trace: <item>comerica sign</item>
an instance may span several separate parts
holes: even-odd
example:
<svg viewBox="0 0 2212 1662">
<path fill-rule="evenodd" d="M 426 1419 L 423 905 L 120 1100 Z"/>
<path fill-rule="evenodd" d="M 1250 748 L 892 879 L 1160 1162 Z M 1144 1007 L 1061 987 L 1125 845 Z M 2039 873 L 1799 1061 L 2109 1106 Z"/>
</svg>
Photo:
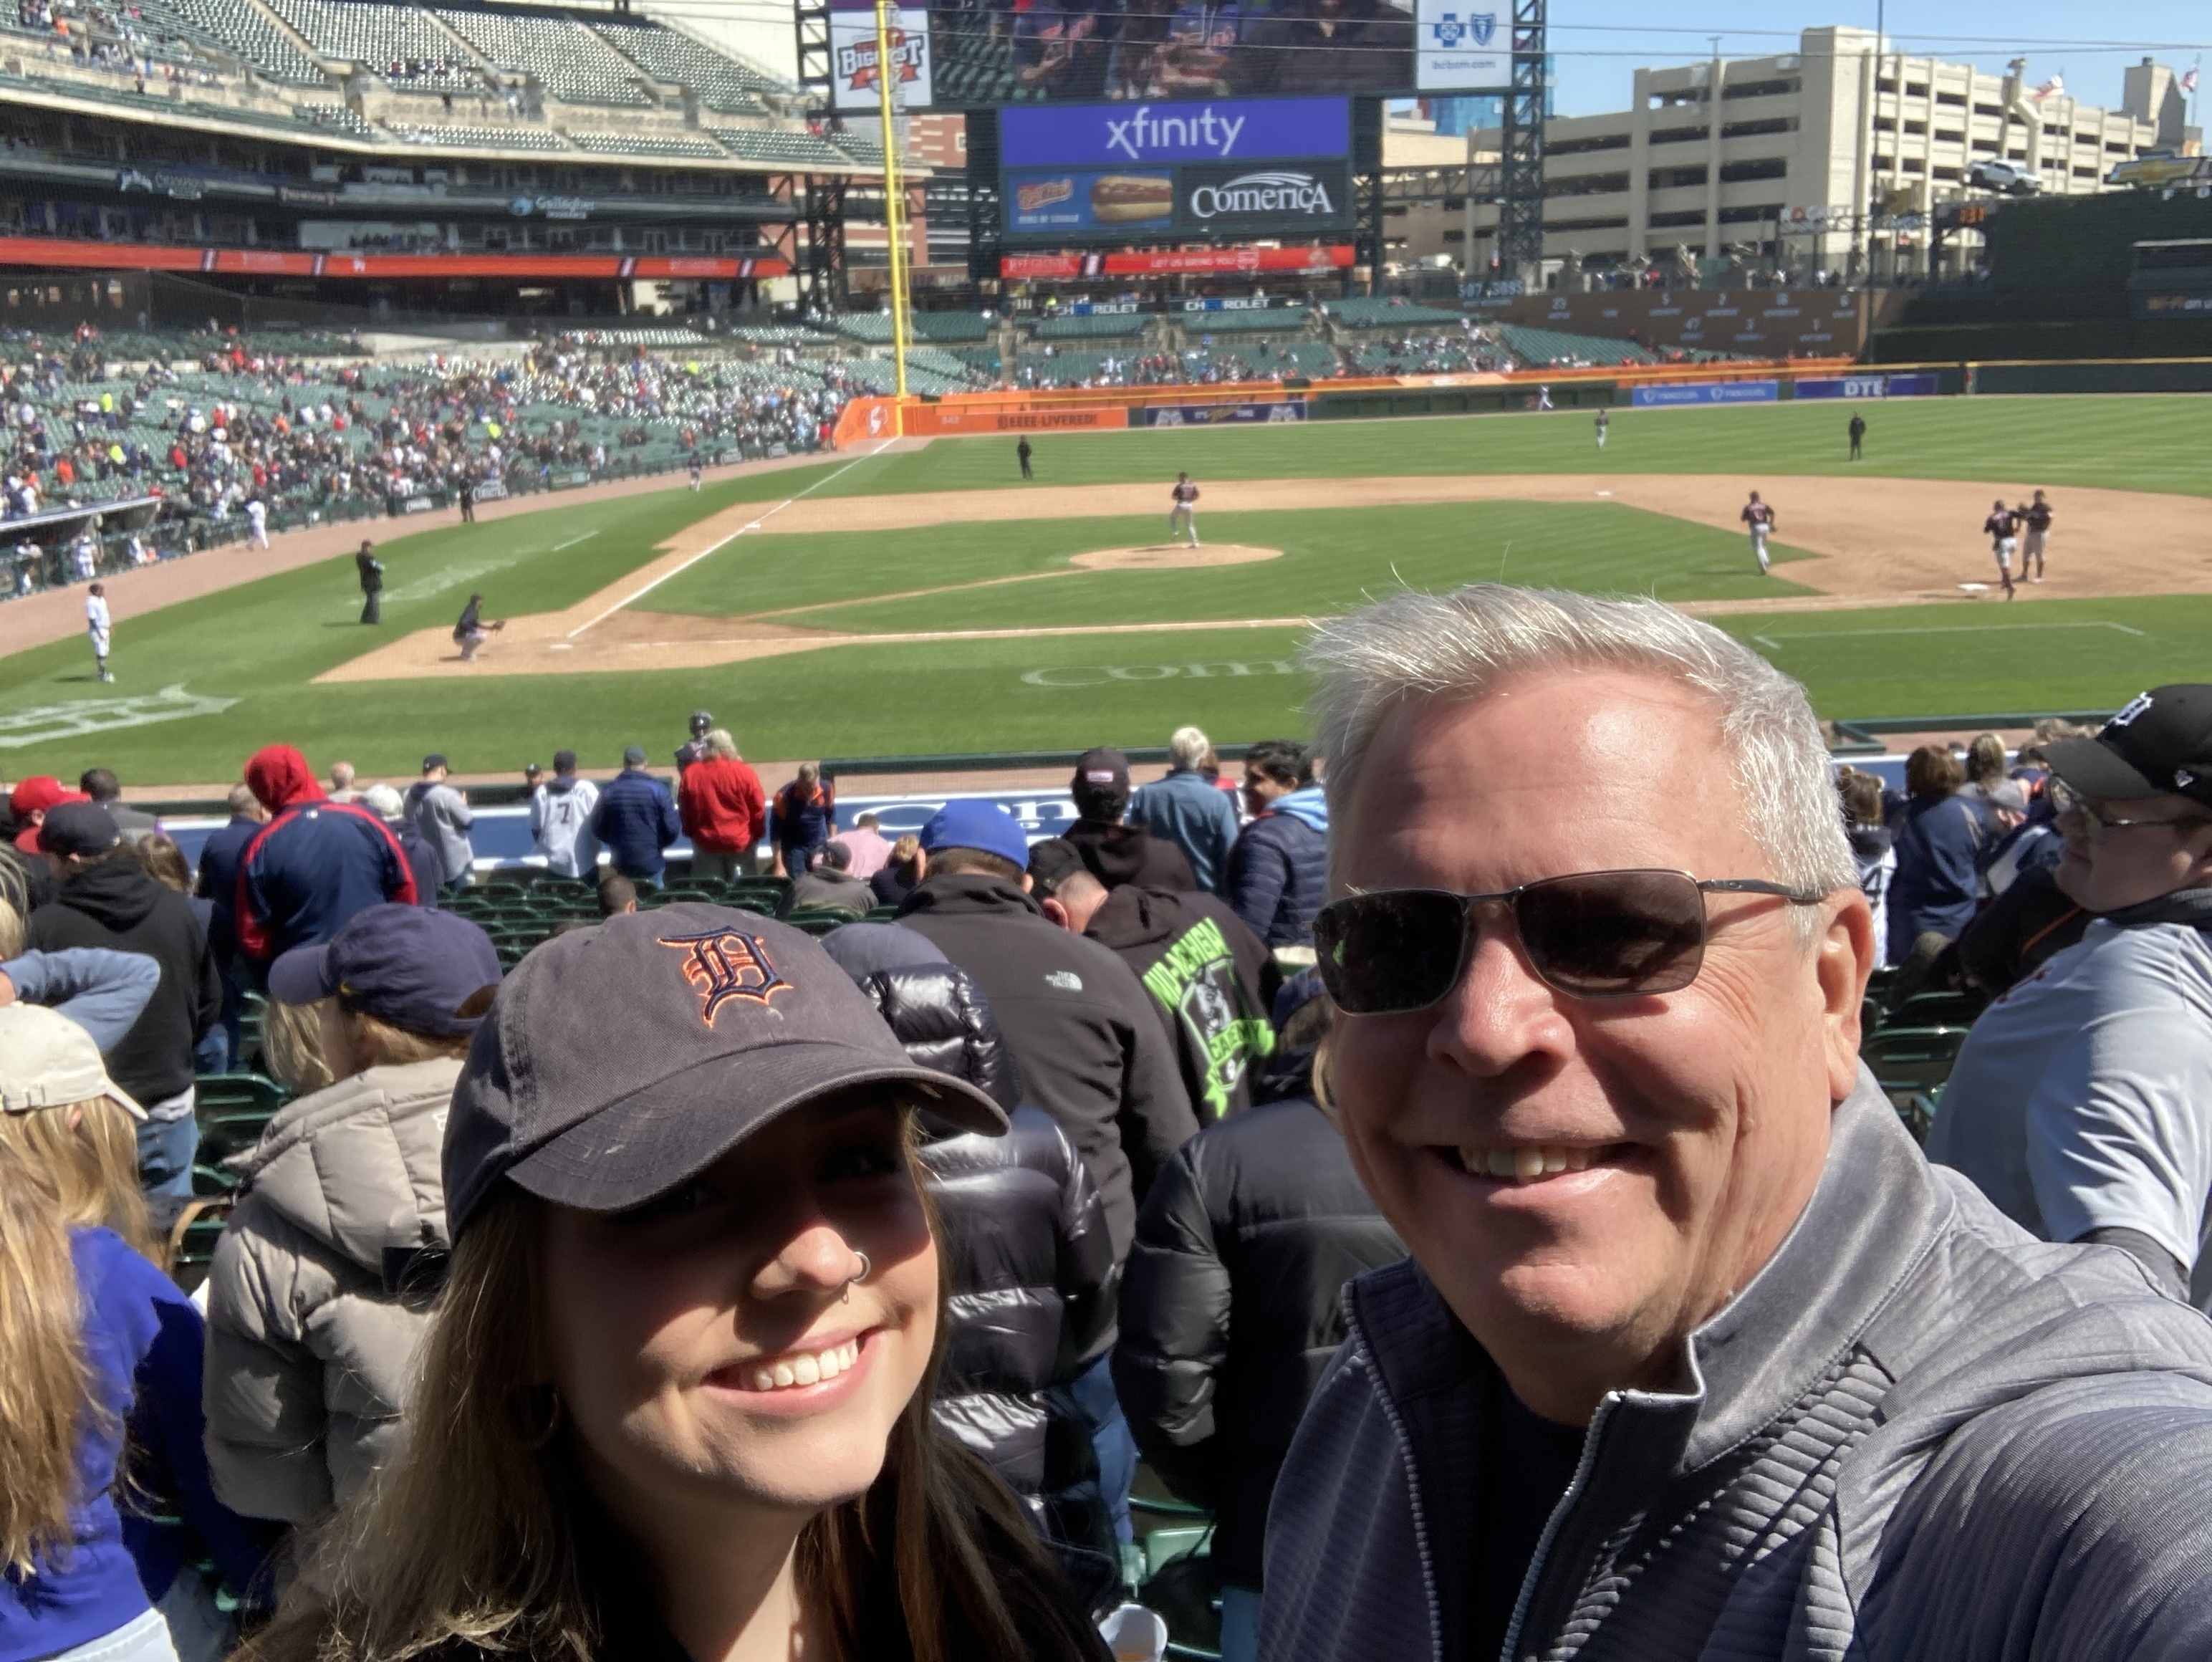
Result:
<svg viewBox="0 0 2212 1662">
<path fill-rule="evenodd" d="M 1218 185 L 1201 184 L 1190 191 L 1188 205 L 1192 216 L 1203 222 L 1225 215 L 1249 215 L 1274 217 L 1293 216 L 1334 220 L 1340 212 L 1326 184 L 1308 173 L 1285 170 L 1244 174 Z"/>
</svg>

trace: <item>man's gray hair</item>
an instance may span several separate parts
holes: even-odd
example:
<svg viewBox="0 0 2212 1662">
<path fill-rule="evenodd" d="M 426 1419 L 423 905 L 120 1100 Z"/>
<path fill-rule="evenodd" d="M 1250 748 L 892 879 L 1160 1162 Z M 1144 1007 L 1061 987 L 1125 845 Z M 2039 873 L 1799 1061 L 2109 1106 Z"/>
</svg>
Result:
<svg viewBox="0 0 2212 1662">
<path fill-rule="evenodd" d="M 1768 856 L 1779 881 L 1826 893 L 1855 886 L 1857 880 L 1822 732 L 1801 685 L 1724 632 L 1653 599 L 1606 598 L 1483 583 L 1443 595 L 1407 592 L 1322 626 L 1303 656 L 1320 683 L 1310 709 L 1334 821 L 1346 825 L 1370 746 L 1385 719 L 1404 704 L 1432 697 L 1478 699 L 1508 677 L 1531 673 L 1608 669 L 1638 672 L 1692 686 L 1712 699 L 1742 801 L 1746 828 Z"/>
<path fill-rule="evenodd" d="M 735 759 L 738 754 L 732 734 L 726 729 L 717 728 L 708 731 L 701 741 L 705 755 L 717 759 Z"/>
<path fill-rule="evenodd" d="M 1202 730 L 1194 726 L 1183 726 L 1171 734 L 1168 746 L 1171 766 L 1177 770 L 1194 771 L 1203 765 L 1212 748 L 1210 739 Z"/>
</svg>

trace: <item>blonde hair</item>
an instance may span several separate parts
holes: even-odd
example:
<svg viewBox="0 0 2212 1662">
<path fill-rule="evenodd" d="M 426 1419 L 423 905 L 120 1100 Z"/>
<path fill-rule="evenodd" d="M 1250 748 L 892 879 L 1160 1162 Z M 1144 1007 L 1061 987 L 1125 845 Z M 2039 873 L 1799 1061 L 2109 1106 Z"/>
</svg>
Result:
<svg viewBox="0 0 2212 1662">
<path fill-rule="evenodd" d="M 326 1527 L 274 1622 L 240 1653 L 244 1662 L 398 1662 L 458 1643 L 520 1659 L 583 1662 L 607 1654 L 606 1610 L 649 1579 L 589 1493 L 553 1396 L 541 1382 L 544 1299 L 539 1245 L 547 1203 L 502 1184 L 456 1245 L 444 1299 L 424 1340 L 407 1441 L 398 1454 Z M 800 1533 L 795 1566 L 803 1598 L 830 1625 L 829 1662 L 1072 1662 L 1097 1654 L 1086 1619 L 1066 1602 L 1018 1503 L 988 1467 L 937 1428 L 930 1406 L 951 1324 L 941 1320 L 927 1373 L 892 1430 L 883 1472 L 866 1495 L 817 1515 Z"/>
<path fill-rule="evenodd" d="M 335 1081 L 323 1049 L 319 1003 L 292 1004 L 272 999 L 268 1001 L 262 1037 L 263 1058 L 270 1076 L 296 1095 L 323 1089 Z"/>
<path fill-rule="evenodd" d="M 95 1379 L 84 1344 L 82 1312 L 67 1227 L 51 1187 L 11 1140 L 0 1140 L 0 1564 L 27 1580 L 66 1551 L 73 1541 L 71 1511 L 77 1496 L 76 1455 L 82 1432 L 102 1409 L 94 1393 Z"/>
<path fill-rule="evenodd" d="M 0 1146 L 24 1163 L 48 1191 L 66 1227 L 104 1227 L 113 1231 L 143 1256 L 166 1269 L 166 1253 L 155 1244 L 138 1178 L 136 1123 L 121 1105 L 106 1096 L 0 1116 Z"/>
<path fill-rule="evenodd" d="M 23 947 L 25 931 L 21 915 L 12 903 L 5 898 L 0 898 L 0 962 L 20 956 Z"/>
<path fill-rule="evenodd" d="M 338 1007 L 353 1059 L 359 1072 L 377 1066 L 402 1066 L 437 1058 L 463 1058 L 468 1054 L 472 1035 L 428 1035 L 407 1032 L 339 999 Z"/>
<path fill-rule="evenodd" d="M 709 758 L 734 760 L 738 753 L 733 737 L 726 728 L 713 728 L 706 734 L 702 741 L 704 752 Z"/>
<path fill-rule="evenodd" d="M 1186 726 L 1177 729 L 1171 734 L 1169 743 L 1170 759 L 1174 768 L 1183 770 L 1196 770 L 1203 767 L 1212 748 L 1210 740 L 1202 730 L 1194 726 Z"/>
</svg>

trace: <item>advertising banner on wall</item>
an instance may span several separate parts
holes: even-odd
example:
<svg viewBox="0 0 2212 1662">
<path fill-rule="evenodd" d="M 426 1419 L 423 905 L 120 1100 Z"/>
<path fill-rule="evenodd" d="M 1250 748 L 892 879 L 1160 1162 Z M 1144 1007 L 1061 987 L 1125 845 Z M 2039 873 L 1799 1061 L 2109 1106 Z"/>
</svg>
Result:
<svg viewBox="0 0 2212 1662">
<path fill-rule="evenodd" d="M 873 7 L 840 8 L 830 12 L 835 107 L 838 111 L 875 112 L 880 108 L 878 37 Z M 889 33 L 893 78 L 897 97 L 906 109 L 919 109 L 933 103 L 928 12 L 923 8 L 901 8 L 892 12 Z"/>
<path fill-rule="evenodd" d="M 1679 383 L 1636 387 L 1632 389 L 1632 402 L 1635 407 L 1658 407 L 1697 405 L 1714 405 L 1773 402 L 1779 398 L 1779 383 L 1773 380 L 1726 382 Z"/>
<path fill-rule="evenodd" d="M 1351 225 L 1349 100 L 1329 98 L 1038 107 L 1006 110 L 1000 125 L 1006 239 L 1011 242 L 1130 242 L 1172 233 L 1259 237 L 1346 228 Z"/>
<path fill-rule="evenodd" d="M 1416 19 L 1416 88 L 1422 92 L 1451 90 L 1482 91 L 1506 88 L 1511 82 L 1510 4 L 1503 13 L 1495 7 L 1478 9 L 1467 0 L 1419 0 Z"/>
<path fill-rule="evenodd" d="M 1936 395 L 1940 391 L 1939 378 L 1934 374 L 1877 374 L 1796 380 L 1793 395 L 1799 399 L 1856 399 Z"/>
<path fill-rule="evenodd" d="M 1304 399 L 1287 399 L 1275 402 L 1232 403 L 1182 405 L 1160 405 L 1133 408 L 1129 411 L 1130 424 L 1153 427 L 1175 427 L 1229 424 L 1279 424 L 1304 421 L 1307 416 Z"/>
<path fill-rule="evenodd" d="M 1106 277 L 1164 275 L 1324 274 L 1351 267 L 1355 252 L 1349 244 L 1319 247 L 1287 248 L 1236 247 L 1134 251 L 1081 254 L 1010 254 L 1000 257 L 1001 277 L 1012 280 L 1082 280 Z"/>
</svg>

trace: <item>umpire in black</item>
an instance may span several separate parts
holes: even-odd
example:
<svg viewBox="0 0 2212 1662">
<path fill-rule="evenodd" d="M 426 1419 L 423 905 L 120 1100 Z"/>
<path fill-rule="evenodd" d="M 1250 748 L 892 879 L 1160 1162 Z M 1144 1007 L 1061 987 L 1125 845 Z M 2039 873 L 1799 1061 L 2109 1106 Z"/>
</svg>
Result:
<svg viewBox="0 0 2212 1662">
<path fill-rule="evenodd" d="M 364 539 L 356 555 L 360 586 L 364 596 L 364 605 L 360 620 L 362 624 L 377 624 L 380 623 L 380 607 L 383 587 L 384 565 L 374 557 L 372 540 Z"/>
</svg>

